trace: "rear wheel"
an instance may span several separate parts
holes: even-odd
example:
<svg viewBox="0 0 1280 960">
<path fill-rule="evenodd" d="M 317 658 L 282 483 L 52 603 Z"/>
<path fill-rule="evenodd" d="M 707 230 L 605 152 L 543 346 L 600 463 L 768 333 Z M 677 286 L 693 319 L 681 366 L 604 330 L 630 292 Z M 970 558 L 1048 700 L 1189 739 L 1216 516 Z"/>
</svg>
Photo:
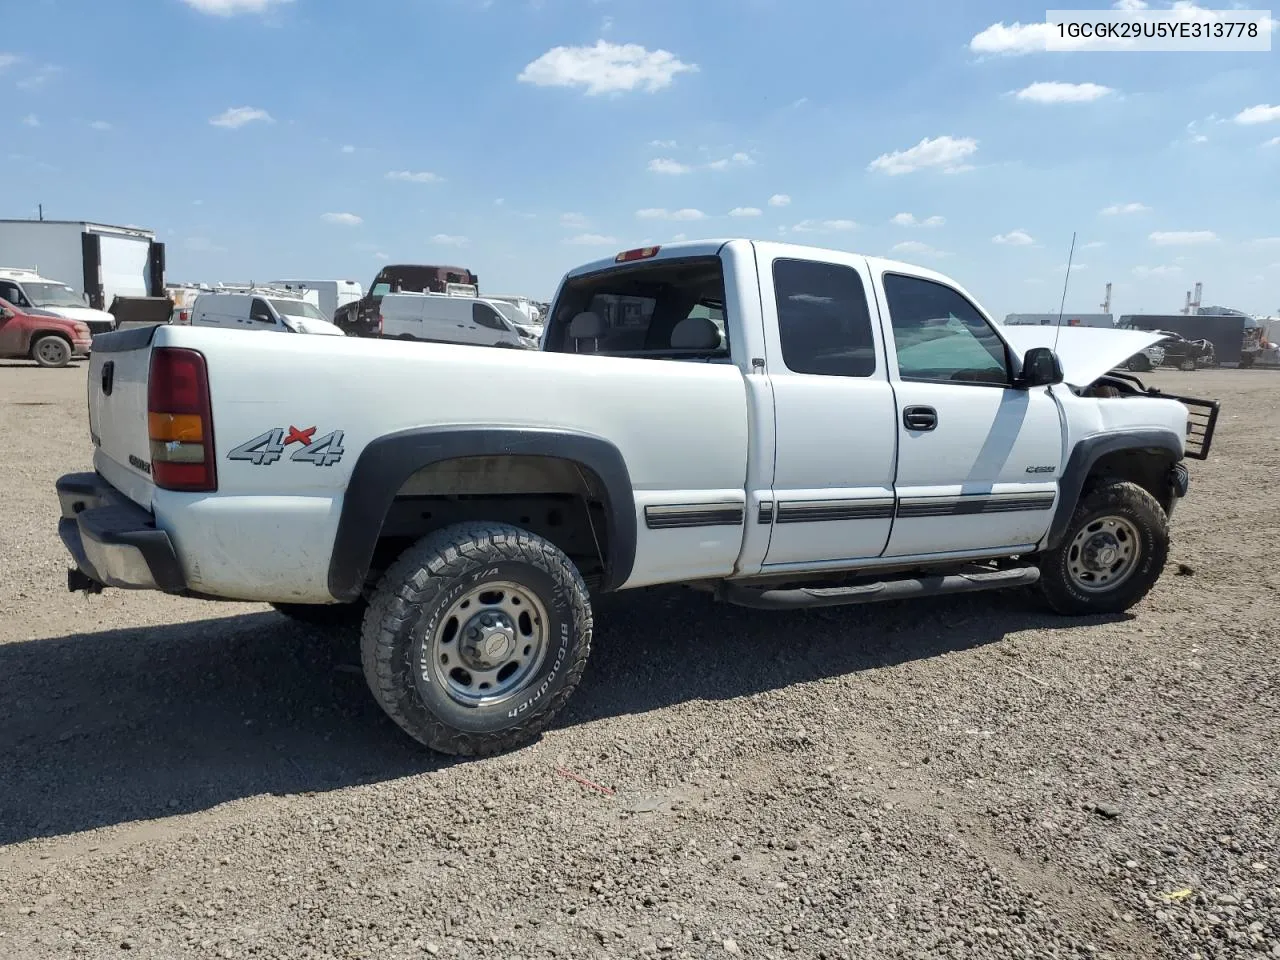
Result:
<svg viewBox="0 0 1280 960">
<path fill-rule="evenodd" d="M 1198 366 L 1196 360 L 1189 357 L 1182 360 L 1179 364 L 1179 369 L 1183 371 L 1195 371 Z"/>
<path fill-rule="evenodd" d="M 63 367 L 70 361 L 72 353 L 69 343 L 61 337 L 54 335 L 44 335 L 35 340 L 31 348 L 31 355 L 37 364 L 43 367 Z"/>
<path fill-rule="evenodd" d="M 383 710 L 406 732 L 433 750 L 456 755 L 488 755 L 530 743 L 551 721 L 578 683 L 590 650 L 592 619 L 588 591 L 573 563 L 553 544 L 524 530 L 501 524 L 455 524 L 427 536 L 410 548 L 383 574 L 363 626 L 362 656 L 366 680 Z"/>
<path fill-rule="evenodd" d="M 1060 546 L 1039 556 L 1040 590 L 1054 611 L 1069 615 L 1116 613 L 1129 609 L 1145 596 L 1160 577 L 1168 555 L 1169 539 L 1168 520 L 1162 507 L 1146 490 L 1131 482 L 1114 482 L 1097 487 L 1080 502 Z"/>
<path fill-rule="evenodd" d="M 1133 372 L 1146 372 L 1151 370 L 1151 363 L 1149 359 L 1145 354 L 1139 353 L 1130 358 L 1126 364 L 1127 369 Z"/>
</svg>

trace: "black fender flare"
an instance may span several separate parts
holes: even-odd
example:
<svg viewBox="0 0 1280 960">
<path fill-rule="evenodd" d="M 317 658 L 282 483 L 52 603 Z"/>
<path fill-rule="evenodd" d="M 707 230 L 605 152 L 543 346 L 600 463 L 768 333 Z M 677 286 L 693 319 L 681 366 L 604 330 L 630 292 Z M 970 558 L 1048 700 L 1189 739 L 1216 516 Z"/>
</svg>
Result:
<svg viewBox="0 0 1280 960">
<path fill-rule="evenodd" d="M 355 601 L 363 590 L 383 523 L 397 492 L 412 474 L 435 463 L 461 458 L 484 456 L 543 456 L 572 461 L 594 472 L 605 486 L 607 497 L 608 548 L 602 590 L 618 589 L 631 575 L 636 551 L 637 527 L 633 489 L 626 463 L 616 446 L 601 438 L 580 432 L 541 428 L 470 426 L 413 428 L 379 437 L 365 446 L 354 467 L 345 492 L 328 573 L 328 590 L 338 601 Z"/>
<path fill-rule="evenodd" d="M 1076 444 L 1069 457 L 1059 483 L 1059 499 L 1043 549 L 1049 550 L 1057 547 L 1064 538 L 1088 477 L 1096 463 L 1103 457 L 1116 452 L 1128 450 L 1149 451 L 1168 456 L 1175 463 L 1183 459 L 1183 443 L 1174 431 L 1165 429 L 1147 429 L 1087 437 Z"/>
</svg>

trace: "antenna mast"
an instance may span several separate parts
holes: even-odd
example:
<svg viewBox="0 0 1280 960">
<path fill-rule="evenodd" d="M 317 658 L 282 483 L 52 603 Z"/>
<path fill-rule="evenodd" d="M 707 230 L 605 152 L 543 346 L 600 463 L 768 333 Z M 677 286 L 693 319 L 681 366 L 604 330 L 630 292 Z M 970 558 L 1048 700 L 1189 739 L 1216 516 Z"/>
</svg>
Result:
<svg viewBox="0 0 1280 960">
<path fill-rule="evenodd" d="M 1055 327 L 1054 350 L 1056 352 L 1060 335 L 1063 312 L 1065 308 L 1065 299 L 1067 292 L 1072 264 L 1076 239 L 1076 232 L 1073 233 L 1066 272 L 1064 279 L 1064 284 L 1057 323 Z"/>
</svg>

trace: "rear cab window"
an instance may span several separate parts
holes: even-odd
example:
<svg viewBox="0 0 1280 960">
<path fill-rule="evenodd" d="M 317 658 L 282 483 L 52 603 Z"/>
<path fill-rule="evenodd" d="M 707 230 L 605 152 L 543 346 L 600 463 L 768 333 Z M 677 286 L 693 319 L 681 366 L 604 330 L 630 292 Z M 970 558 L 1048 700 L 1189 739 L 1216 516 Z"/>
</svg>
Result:
<svg viewBox="0 0 1280 960">
<path fill-rule="evenodd" d="M 729 363 L 731 344 L 725 318 L 724 268 L 718 256 L 702 256 L 624 265 L 567 280 L 557 300 L 544 351 L 582 353 L 611 356 Z"/>
</svg>

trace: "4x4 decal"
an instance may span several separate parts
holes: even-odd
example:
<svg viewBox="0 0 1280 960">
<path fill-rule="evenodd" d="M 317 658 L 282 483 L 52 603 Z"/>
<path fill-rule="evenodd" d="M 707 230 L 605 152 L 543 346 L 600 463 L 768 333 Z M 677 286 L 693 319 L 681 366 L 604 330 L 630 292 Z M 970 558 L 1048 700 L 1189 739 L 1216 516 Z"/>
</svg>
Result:
<svg viewBox="0 0 1280 960">
<path fill-rule="evenodd" d="M 344 452 L 342 445 L 343 431 L 337 429 L 319 438 L 314 438 L 317 428 L 313 426 L 303 429 L 290 425 L 287 432 L 282 428 L 273 428 L 236 447 L 227 453 L 227 459 L 250 462 L 255 465 L 268 465 L 281 459 L 289 446 L 298 445 L 289 458 L 292 461 L 310 463 L 316 466 L 327 467 L 339 462 Z"/>
</svg>

